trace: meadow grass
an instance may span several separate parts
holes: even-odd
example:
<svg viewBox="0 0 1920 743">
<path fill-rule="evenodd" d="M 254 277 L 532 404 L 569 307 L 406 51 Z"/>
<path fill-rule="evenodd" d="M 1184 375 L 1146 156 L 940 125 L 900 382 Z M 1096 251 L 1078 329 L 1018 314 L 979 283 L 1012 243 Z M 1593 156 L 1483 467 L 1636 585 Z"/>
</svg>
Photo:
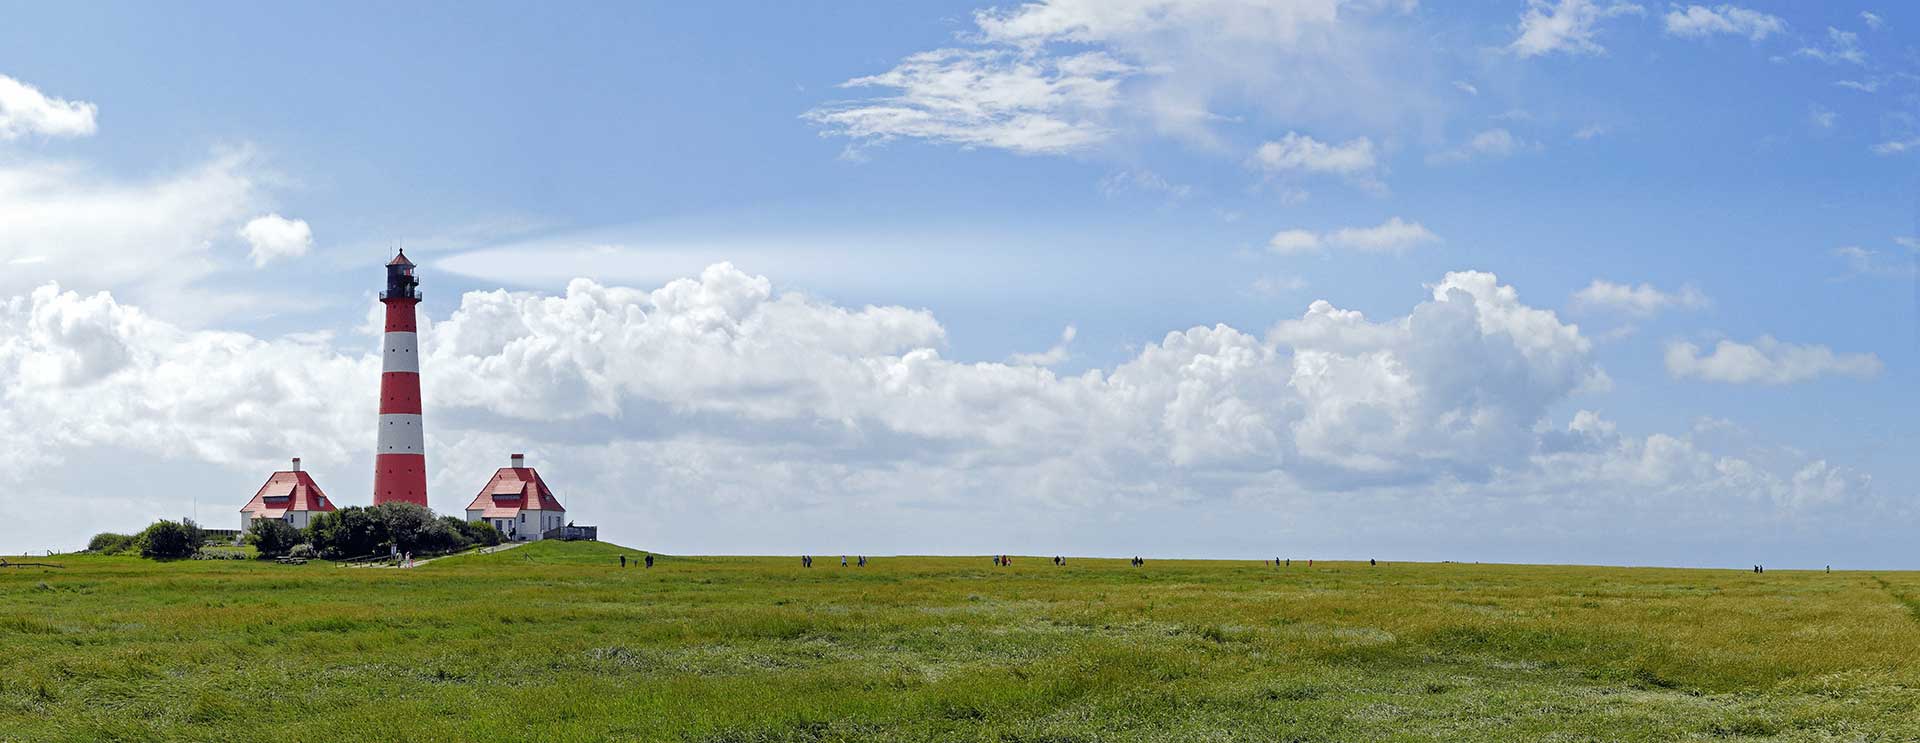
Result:
<svg viewBox="0 0 1920 743">
<path fill-rule="evenodd" d="M 618 555 L 639 553 L 609 544 L 548 542 L 400 570 L 81 556 L 54 557 L 65 569 L 0 569 L 0 740 L 385 741 L 503 740 L 834 741 L 1419 741 L 1920 740 L 1920 574 L 1429 564 L 1322 563 L 1279 570 L 1256 562 L 1073 559 L 1064 568 L 1034 557 L 997 569 L 987 557 L 883 557 L 862 570 L 824 559 L 808 571 L 795 558 L 663 557 L 655 568 L 618 568 Z"/>
</svg>

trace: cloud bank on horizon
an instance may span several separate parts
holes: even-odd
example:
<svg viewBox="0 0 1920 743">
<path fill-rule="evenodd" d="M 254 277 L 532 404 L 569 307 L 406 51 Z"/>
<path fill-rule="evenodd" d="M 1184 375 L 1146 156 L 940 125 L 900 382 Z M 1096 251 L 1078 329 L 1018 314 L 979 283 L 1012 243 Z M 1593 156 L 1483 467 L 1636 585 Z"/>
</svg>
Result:
<svg viewBox="0 0 1920 743">
<path fill-rule="evenodd" d="M 795 109 L 756 111 L 791 161 L 778 188 L 821 191 L 798 208 L 738 192 L 754 175 L 707 176 L 591 214 L 541 197 L 547 189 L 595 202 L 560 178 L 461 192 L 455 175 L 429 191 L 472 199 L 410 228 L 428 294 L 421 343 L 432 503 L 453 513 L 507 451 L 527 450 L 580 516 L 641 544 L 682 551 L 1067 551 L 1208 554 L 1399 549 L 1401 557 L 1706 563 L 1757 544 L 1806 559 L 1896 560 L 1920 472 L 1891 452 L 1920 433 L 1896 414 L 1916 350 L 1856 321 L 1920 274 L 1920 248 L 1908 231 L 1842 232 L 1888 216 L 1864 206 L 1821 220 L 1824 192 L 1703 197 L 1667 211 L 1608 210 L 1625 192 L 1730 193 L 1746 175 L 1703 183 L 1685 154 L 1646 112 L 1563 89 L 1593 70 L 1702 53 L 1802 84 L 1728 159 L 1779 163 L 1778 182 L 1859 189 L 1898 173 L 1920 131 L 1912 72 L 1895 52 L 1907 20 L 1894 13 L 1527 0 L 1494 19 L 1402 0 L 1051 0 L 968 11 L 948 43 L 834 59 Z M 0 440 L 15 464 L 0 474 L 0 549 L 64 547 L 193 507 L 220 526 L 273 466 L 300 455 L 338 502 L 359 503 L 369 478 L 379 360 L 370 267 L 392 245 L 332 183 L 375 189 L 351 151 L 291 157 L 320 132 L 282 128 L 258 139 L 227 134 L 134 166 L 116 128 L 137 126 L 77 76 L 32 81 L 0 69 Z M 1818 226 L 1761 232 L 1741 223 L 1762 211 Z M 144 474 L 137 492 L 102 479 L 113 468 Z M 378 198 L 432 212 L 432 199 L 388 193 Z M 1809 427 L 1796 410 L 1827 410 L 1834 426 Z M 533 217 L 498 208 L 501 200 L 543 204 Z M 648 146 L 616 134 L 599 154 Z M 717 132 L 684 148 L 739 144 Z"/>
</svg>

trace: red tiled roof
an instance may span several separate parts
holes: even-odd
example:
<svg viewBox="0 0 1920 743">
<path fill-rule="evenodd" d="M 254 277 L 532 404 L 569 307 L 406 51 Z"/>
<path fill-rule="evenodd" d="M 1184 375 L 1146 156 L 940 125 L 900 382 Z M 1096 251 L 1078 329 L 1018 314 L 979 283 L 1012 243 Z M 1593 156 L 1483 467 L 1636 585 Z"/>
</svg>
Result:
<svg viewBox="0 0 1920 743">
<path fill-rule="evenodd" d="M 565 511 L 534 468 L 500 468 L 480 491 L 465 510 L 482 510 L 482 518 L 501 518 L 515 516 L 522 510 Z"/>
<path fill-rule="evenodd" d="M 405 257 L 403 249 L 397 253 L 397 255 L 386 265 L 391 266 L 414 266 L 415 264 Z"/>
<path fill-rule="evenodd" d="M 280 518 L 290 511 L 306 511 L 327 512 L 336 510 L 334 505 L 306 471 L 281 471 L 274 473 L 249 502 L 240 511 L 253 513 L 256 518 Z"/>
</svg>

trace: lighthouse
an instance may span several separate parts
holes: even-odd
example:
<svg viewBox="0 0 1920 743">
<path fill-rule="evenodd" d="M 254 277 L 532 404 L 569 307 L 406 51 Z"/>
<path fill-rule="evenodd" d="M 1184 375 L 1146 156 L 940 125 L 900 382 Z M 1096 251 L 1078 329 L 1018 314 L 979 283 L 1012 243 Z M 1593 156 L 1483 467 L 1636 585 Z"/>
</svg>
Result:
<svg viewBox="0 0 1920 743">
<path fill-rule="evenodd" d="M 425 458 L 416 320 L 416 307 L 420 300 L 415 266 L 401 251 L 386 265 L 387 283 L 379 298 L 386 310 L 373 503 L 405 502 L 427 507 Z"/>
</svg>

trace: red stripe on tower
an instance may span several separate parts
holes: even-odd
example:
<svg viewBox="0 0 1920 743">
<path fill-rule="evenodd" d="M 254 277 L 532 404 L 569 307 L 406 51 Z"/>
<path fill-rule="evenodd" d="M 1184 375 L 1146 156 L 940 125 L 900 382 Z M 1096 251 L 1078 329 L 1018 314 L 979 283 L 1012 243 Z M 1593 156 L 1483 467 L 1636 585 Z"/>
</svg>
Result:
<svg viewBox="0 0 1920 743">
<path fill-rule="evenodd" d="M 386 311 L 373 503 L 405 502 L 427 507 L 426 480 L 416 321 L 416 307 L 420 300 L 415 265 L 401 253 L 387 264 L 387 288 L 379 295 Z"/>
</svg>

